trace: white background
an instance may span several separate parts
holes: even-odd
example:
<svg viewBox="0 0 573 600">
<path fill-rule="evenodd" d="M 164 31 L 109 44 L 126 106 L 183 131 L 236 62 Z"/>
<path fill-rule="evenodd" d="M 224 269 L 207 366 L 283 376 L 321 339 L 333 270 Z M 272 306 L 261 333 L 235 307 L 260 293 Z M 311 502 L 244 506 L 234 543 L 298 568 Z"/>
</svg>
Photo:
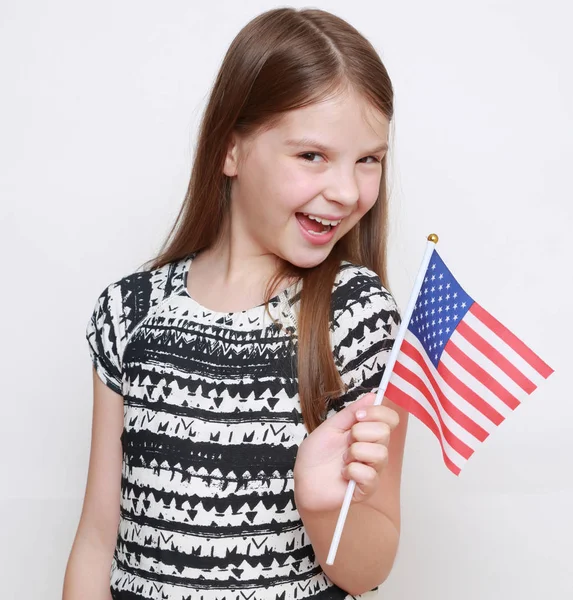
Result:
<svg viewBox="0 0 573 600">
<path fill-rule="evenodd" d="M 343 17 L 368 37 L 379 51 L 395 87 L 395 117 L 390 160 L 393 172 L 390 257 L 391 288 L 403 310 L 430 231 L 440 234 L 439 252 L 465 289 L 557 370 L 476 452 L 457 479 L 444 467 L 437 439 L 414 418 L 410 419 L 403 478 L 403 531 L 396 565 L 379 596 L 391 600 L 573 599 L 573 407 L 570 378 L 573 356 L 571 243 L 572 211 L 573 109 L 571 10 L 569 2 L 404 0 L 393 2 L 320 2 L 317 6 Z M 135 270 L 158 250 L 186 192 L 198 121 L 220 62 L 233 37 L 256 14 L 281 5 L 272 2 L 108 1 L 3 1 L 0 5 L 0 170 L 2 281 L 0 468 L 1 538 L 1 599 L 59 599 L 66 562 L 80 513 L 88 461 L 91 411 L 91 366 L 83 333 L 97 297 L 106 285 Z"/>
</svg>

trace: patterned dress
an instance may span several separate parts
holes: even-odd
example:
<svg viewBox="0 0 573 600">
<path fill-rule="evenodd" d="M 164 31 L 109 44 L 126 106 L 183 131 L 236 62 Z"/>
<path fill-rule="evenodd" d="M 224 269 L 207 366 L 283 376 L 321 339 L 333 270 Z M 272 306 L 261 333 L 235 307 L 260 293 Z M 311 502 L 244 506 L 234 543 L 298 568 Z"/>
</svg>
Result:
<svg viewBox="0 0 573 600">
<path fill-rule="evenodd" d="M 123 600 L 281 600 L 313 598 L 322 600 L 354 598 L 327 578 L 317 561 L 294 502 L 293 470 L 298 447 L 307 435 L 303 422 L 297 388 L 297 349 L 296 326 L 300 284 L 295 284 L 272 299 L 269 308 L 277 323 L 270 318 L 263 305 L 233 313 L 216 312 L 199 305 L 187 292 L 187 277 L 194 253 L 157 269 L 137 272 L 109 285 L 98 298 L 86 332 L 91 358 L 98 375 L 108 387 L 123 396 L 124 415 L 120 521 L 110 575 L 111 597 Z M 333 356 L 349 392 L 329 405 L 328 416 L 379 385 L 384 365 L 396 334 L 400 318 L 394 299 L 382 286 L 377 275 L 365 267 L 342 262 L 332 292 L 331 340 Z M 376 589 L 356 598 L 376 598 Z"/>
</svg>

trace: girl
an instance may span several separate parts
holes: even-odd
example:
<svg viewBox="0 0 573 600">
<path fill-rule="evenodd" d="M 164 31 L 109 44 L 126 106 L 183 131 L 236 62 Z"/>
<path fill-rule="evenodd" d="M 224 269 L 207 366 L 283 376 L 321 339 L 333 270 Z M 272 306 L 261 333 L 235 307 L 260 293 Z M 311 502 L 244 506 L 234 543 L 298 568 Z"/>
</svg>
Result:
<svg viewBox="0 0 573 600">
<path fill-rule="evenodd" d="M 239 33 L 226 54 L 204 115 L 187 196 L 167 242 L 151 265 L 108 286 L 100 296 L 86 330 L 94 369 L 94 406 L 91 454 L 84 505 L 64 581 L 64 600 L 318 599 L 371 598 L 389 573 L 396 555 L 400 528 L 400 480 L 407 414 L 394 404 L 371 405 L 400 321 L 397 307 L 386 286 L 386 152 L 394 95 L 388 75 L 372 45 L 346 22 L 324 11 L 281 8 L 259 15 Z M 334 565 L 326 566 L 326 557 L 349 479 L 358 483 Z"/>
</svg>

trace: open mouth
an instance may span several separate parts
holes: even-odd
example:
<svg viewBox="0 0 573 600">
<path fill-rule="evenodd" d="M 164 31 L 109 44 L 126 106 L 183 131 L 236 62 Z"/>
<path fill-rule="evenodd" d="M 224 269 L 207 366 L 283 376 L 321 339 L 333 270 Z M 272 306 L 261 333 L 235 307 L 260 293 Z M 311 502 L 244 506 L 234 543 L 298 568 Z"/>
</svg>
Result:
<svg viewBox="0 0 573 600">
<path fill-rule="evenodd" d="M 305 231 L 314 236 L 320 236 L 329 233 L 340 224 L 341 220 L 332 221 L 306 213 L 297 212 L 295 215 L 297 219 Z"/>
</svg>

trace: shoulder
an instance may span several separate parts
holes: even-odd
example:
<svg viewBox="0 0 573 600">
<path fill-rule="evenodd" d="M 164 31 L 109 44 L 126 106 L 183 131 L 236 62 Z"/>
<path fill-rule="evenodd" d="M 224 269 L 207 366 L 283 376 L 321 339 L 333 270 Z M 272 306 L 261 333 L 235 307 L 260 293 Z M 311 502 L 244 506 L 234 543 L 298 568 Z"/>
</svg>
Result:
<svg viewBox="0 0 573 600">
<path fill-rule="evenodd" d="M 331 338 L 335 357 L 341 356 L 347 348 L 357 352 L 359 346 L 369 345 L 373 339 L 394 338 L 401 320 L 397 304 L 392 294 L 382 284 L 379 276 L 369 268 L 343 261 L 334 283 L 331 304 Z"/>
<path fill-rule="evenodd" d="M 119 329 L 116 333 L 120 337 L 127 336 L 136 325 L 156 306 L 168 297 L 184 288 L 184 275 L 186 271 L 187 257 L 173 261 L 154 269 L 141 269 L 130 273 L 106 285 L 97 298 L 92 319 L 98 316 L 109 321 L 110 326 L 114 325 Z"/>
<path fill-rule="evenodd" d="M 331 408 L 337 410 L 353 401 L 362 393 L 374 390 L 379 384 L 384 370 L 384 366 L 397 334 L 401 320 L 396 302 L 390 291 L 383 286 L 379 276 L 369 268 L 347 262 L 343 262 L 336 276 L 332 295 L 331 316 L 331 341 L 334 360 L 343 382 L 347 387 L 346 393 L 331 403 Z"/>
<path fill-rule="evenodd" d="M 382 284 L 379 276 L 372 270 L 365 266 L 343 261 L 336 276 L 333 288 L 331 305 L 333 318 L 343 315 L 360 317 L 361 313 L 384 312 L 395 319 L 399 319 L 399 315 L 397 305 L 393 296 Z"/>
<path fill-rule="evenodd" d="M 97 299 L 86 328 L 86 336 L 94 368 L 104 383 L 118 394 L 122 392 L 123 351 L 130 336 L 137 327 L 163 300 L 184 289 L 187 259 L 178 259 L 155 269 L 137 270 L 107 285 Z"/>
</svg>

